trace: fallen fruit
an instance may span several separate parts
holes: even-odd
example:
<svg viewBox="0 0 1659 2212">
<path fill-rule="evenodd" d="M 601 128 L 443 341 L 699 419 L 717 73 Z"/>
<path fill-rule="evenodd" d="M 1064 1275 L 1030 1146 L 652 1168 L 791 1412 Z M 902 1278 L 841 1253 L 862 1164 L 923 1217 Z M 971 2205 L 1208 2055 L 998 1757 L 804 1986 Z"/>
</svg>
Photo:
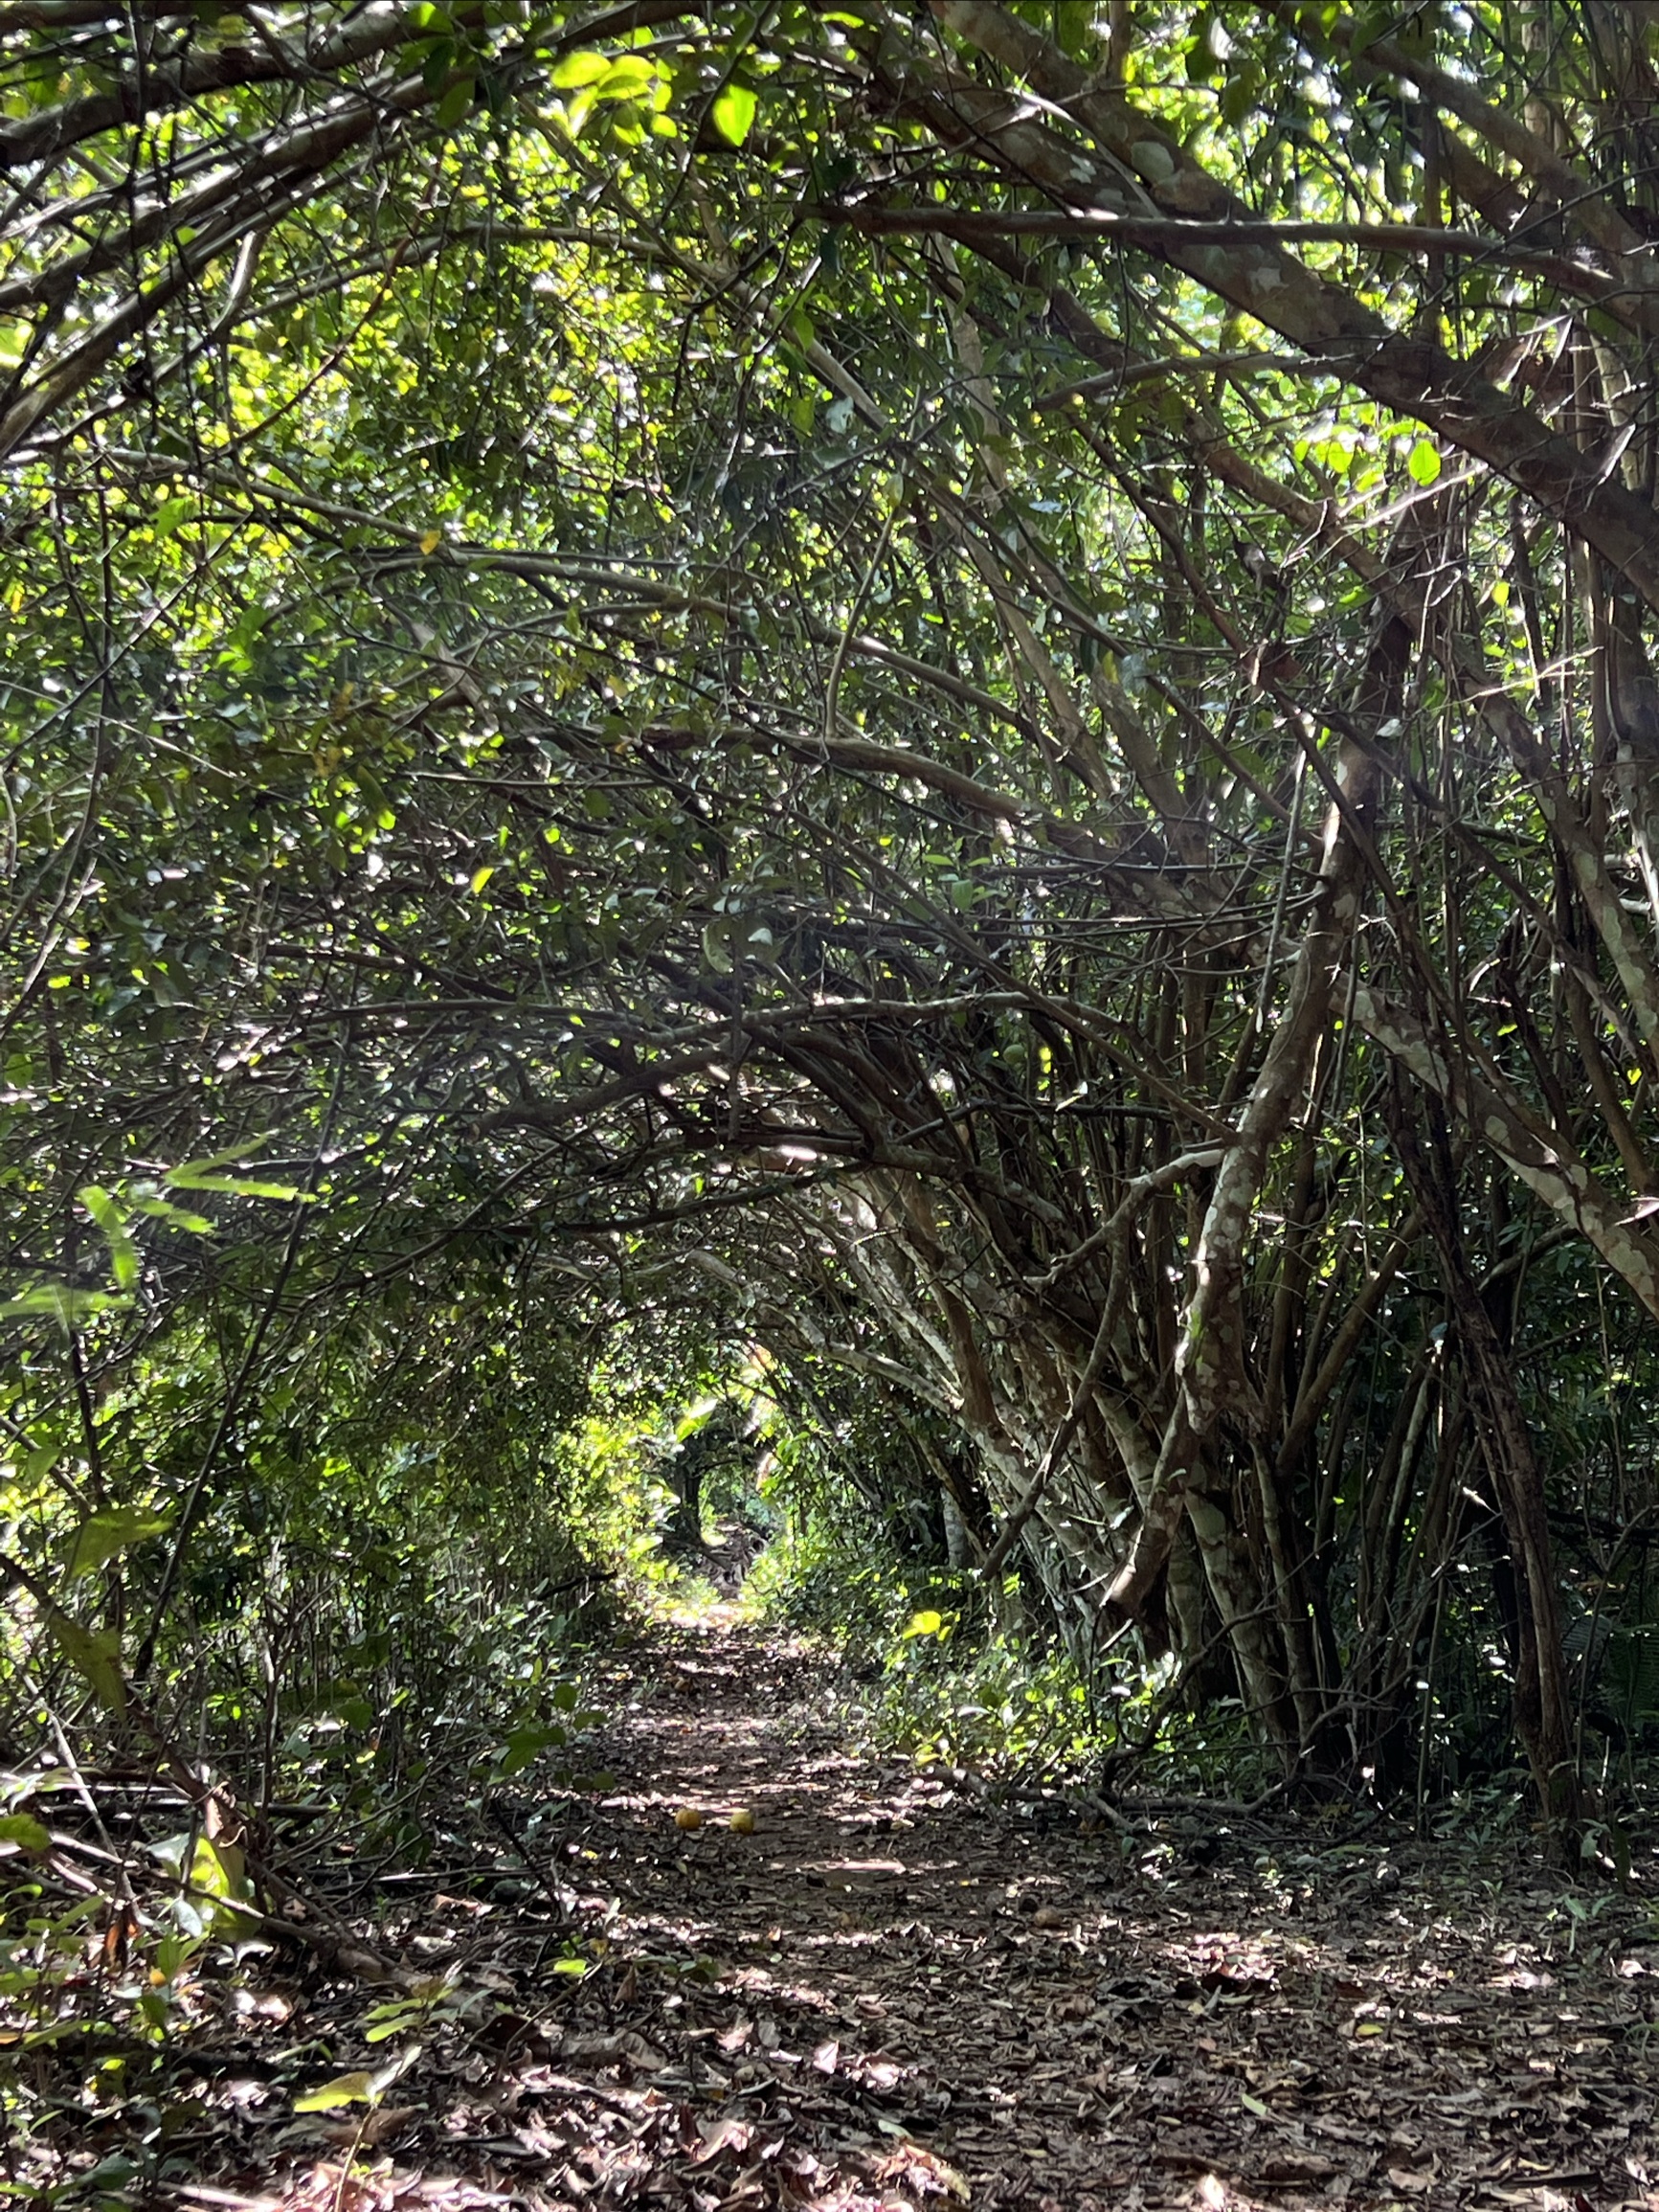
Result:
<svg viewBox="0 0 1659 2212">
<path fill-rule="evenodd" d="M 691 1832 L 701 1827 L 703 1818 L 701 1812 L 692 1807 L 682 1807 L 675 1812 L 674 1818 L 676 1826 L 683 1831 Z"/>
<path fill-rule="evenodd" d="M 730 1817 L 729 1825 L 732 1830 L 743 1835 L 752 1835 L 755 1829 L 755 1821 L 753 1813 L 746 1808 L 735 1810 Z"/>
</svg>

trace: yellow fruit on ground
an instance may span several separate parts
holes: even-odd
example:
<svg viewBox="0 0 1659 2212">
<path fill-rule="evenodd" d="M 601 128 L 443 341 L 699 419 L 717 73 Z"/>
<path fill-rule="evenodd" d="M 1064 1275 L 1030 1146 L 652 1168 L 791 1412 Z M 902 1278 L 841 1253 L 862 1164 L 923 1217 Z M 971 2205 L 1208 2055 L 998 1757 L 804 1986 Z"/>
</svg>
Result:
<svg viewBox="0 0 1659 2212">
<path fill-rule="evenodd" d="M 684 1832 L 691 1832 L 701 1827 L 703 1819 L 701 1812 L 692 1807 L 682 1807 L 676 1811 L 674 1817 L 676 1827 Z"/>
<path fill-rule="evenodd" d="M 735 1810 L 730 1817 L 729 1825 L 732 1830 L 743 1835 L 752 1835 L 755 1829 L 755 1820 L 753 1813 L 749 1808 Z"/>
</svg>

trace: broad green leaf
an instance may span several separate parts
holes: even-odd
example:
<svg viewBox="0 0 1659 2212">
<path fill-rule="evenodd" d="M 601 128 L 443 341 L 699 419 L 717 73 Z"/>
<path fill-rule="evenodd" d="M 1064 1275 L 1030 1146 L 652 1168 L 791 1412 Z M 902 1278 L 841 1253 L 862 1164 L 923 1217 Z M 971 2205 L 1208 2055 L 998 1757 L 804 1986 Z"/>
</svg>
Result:
<svg viewBox="0 0 1659 2212">
<path fill-rule="evenodd" d="M 191 1863 L 191 1885 L 211 1896 L 221 1899 L 245 1898 L 250 1894 L 245 1870 L 245 1856 L 240 1847 L 221 1840 L 199 1837 L 196 1841 Z"/>
<path fill-rule="evenodd" d="M 612 65 L 610 57 L 596 51 L 581 50 L 569 55 L 557 64 L 551 74 L 551 83 L 556 90 L 572 90 L 595 83 L 605 77 Z"/>
<path fill-rule="evenodd" d="M 513 1730 L 508 1736 L 493 1766 L 497 1778 L 506 1779 L 524 1771 L 545 1749 L 562 1747 L 568 1740 L 567 1730 L 555 1726 L 527 1726 Z"/>
<path fill-rule="evenodd" d="M 754 119 L 757 103 L 756 94 L 746 86 L 734 82 L 727 85 L 713 102 L 709 116 L 717 132 L 732 147 L 741 147 L 747 138 Z"/>
<path fill-rule="evenodd" d="M 471 76 L 460 79 L 450 87 L 439 102 L 436 114 L 436 122 L 440 129 L 451 129 L 461 121 L 473 103 L 476 80 Z"/>
<path fill-rule="evenodd" d="M 597 101 L 617 101 L 638 99 L 652 87 L 658 73 L 652 62 L 639 56 L 626 56 L 616 61 L 594 84 L 593 96 Z"/>
<path fill-rule="evenodd" d="M 1427 439 L 1419 439 L 1411 448 L 1407 461 L 1407 471 L 1414 481 L 1424 486 L 1431 485 L 1441 476 L 1443 463 L 1440 453 L 1435 443 Z"/>
<path fill-rule="evenodd" d="M 901 1641 L 914 1637 L 938 1636 L 943 1624 L 942 1615 L 935 1610 L 926 1610 L 915 1613 L 904 1632 Z"/>
<path fill-rule="evenodd" d="M 32 1856 L 44 1856 L 51 1848 L 50 1833 L 40 1821 L 26 1814 L 13 1814 L 0 1817 L 0 1842 L 13 1843 Z"/>
<path fill-rule="evenodd" d="M 113 1631 L 91 1631 L 56 1607 L 46 1615 L 47 1627 L 64 1654 L 108 1711 L 120 1717 L 126 1709 L 126 1687 L 119 1662 L 121 1637 Z"/>
<path fill-rule="evenodd" d="M 131 1507 L 112 1507 L 97 1511 L 82 1522 L 69 1542 L 65 1571 L 69 1583 L 94 1572 L 125 1550 L 164 1532 L 170 1517 Z"/>
<path fill-rule="evenodd" d="M 191 1852 L 189 1880 L 192 1888 L 216 1902 L 204 1914 L 213 1933 L 232 1936 L 248 1931 L 258 1924 L 239 1911 L 238 1906 L 252 1901 L 253 1887 L 246 1872 L 245 1855 L 240 1845 L 197 1836 Z"/>
</svg>

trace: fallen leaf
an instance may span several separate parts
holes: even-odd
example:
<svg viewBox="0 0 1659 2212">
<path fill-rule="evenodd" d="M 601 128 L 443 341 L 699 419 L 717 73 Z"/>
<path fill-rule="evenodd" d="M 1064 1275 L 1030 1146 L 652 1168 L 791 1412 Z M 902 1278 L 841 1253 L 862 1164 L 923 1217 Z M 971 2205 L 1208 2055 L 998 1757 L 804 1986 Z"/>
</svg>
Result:
<svg viewBox="0 0 1659 2212">
<path fill-rule="evenodd" d="M 731 2115 L 698 2121 L 699 2132 L 703 2138 L 703 2147 L 693 2155 L 692 2165 L 703 2165 L 726 2149 L 742 2154 L 749 2146 L 754 2133 L 751 2124 Z"/>
<path fill-rule="evenodd" d="M 1260 2178 L 1267 2181 L 1296 2185 L 1317 2183 L 1333 2178 L 1337 2170 L 1333 2161 L 1316 2154 L 1289 2151 L 1274 2154 L 1264 2159 L 1260 2169 Z"/>
</svg>

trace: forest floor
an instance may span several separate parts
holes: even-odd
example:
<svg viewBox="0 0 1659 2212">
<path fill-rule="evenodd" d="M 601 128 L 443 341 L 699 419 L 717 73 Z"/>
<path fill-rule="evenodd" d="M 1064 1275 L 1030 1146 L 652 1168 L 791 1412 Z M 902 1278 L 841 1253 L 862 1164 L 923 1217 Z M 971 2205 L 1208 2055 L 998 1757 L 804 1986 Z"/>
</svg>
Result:
<svg viewBox="0 0 1659 2212">
<path fill-rule="evenodd" d="M 448 2212 L 482 2204 L 578 2212 L 632 2202 L 681 2212 L 1093 2212 L 1324 2204 L 1658 2209 L 1659 1914 L 1630 1886 L 1571 1892 L 1542 1866 L 1371 1835 L 1348 1843 L 1309 1826 L 1138 1808 L 1132 1833 L 1085 1827 L 1052 1800 L 1003 1806 L 936 1770 L 853 1755 L 837 1725 L 822 1655 L 720 1615 L 617 1655 L 602 1751 L 617 1787 L 530 1844 L 525 1823 L 478 1840 L 475 1862 L 380 1878 L 370 1895 L 346 1860 L 306 1877 L 394 1971 L 379 1987 L 287 1944 L 203 1973 L 179 1998 L 190 2022 L 142 2076 L 62 2039 L 30 2051 L 37 2123 L 28 2154 L 5 2144 L 14 2199 L 202 2206 L 209 2212 Z M 297 2111 L 307 2090 L 402 2055 L 408 2067 L 371 2108 Z M 694 1833 L 675 1826 L 678 1808 L 704 1814 Z"/>
</svg>

